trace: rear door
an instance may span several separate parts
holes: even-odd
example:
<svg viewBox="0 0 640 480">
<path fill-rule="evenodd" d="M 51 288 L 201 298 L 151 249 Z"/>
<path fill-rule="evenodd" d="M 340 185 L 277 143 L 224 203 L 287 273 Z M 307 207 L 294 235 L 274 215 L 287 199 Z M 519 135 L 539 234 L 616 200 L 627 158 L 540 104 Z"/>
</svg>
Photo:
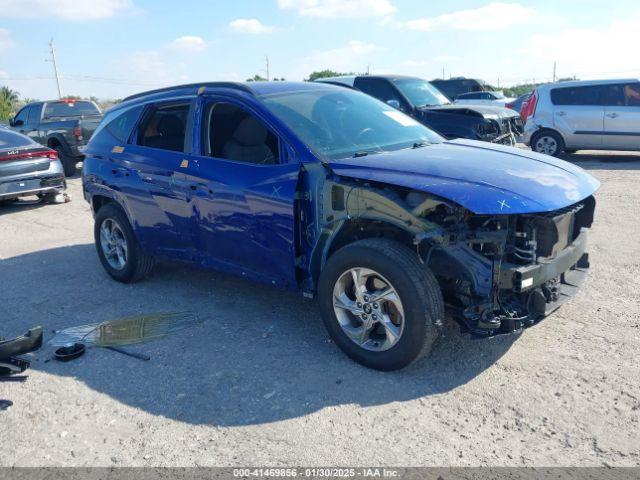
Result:
<svg viewBox="0 0 640 480">
<path fill-rule="evenodd" d="M 597 148 L 602 146 L 604 126 L 604 97 L 607 89 L 600 85 L 554 88 L 550 92 L 553 114 L 553 120 L 555 128 L 562 133 L 567 147 L 576 148 L 592 147 Z"/>
<path fill-rule="evenodd" d="M 295 287 L 295 224 L 294 205 L 300 166 L 269 121 L 269 117 L 252 107 L 224 97 L 202 98 L 197 123 L 201 125 L 199 155 L 183 170 L 184 178 L 189 184 L 197 230 L 194 243 L 204 259 L 204 263 L 229 272 L 242 275 L 283 287 Z"/>
<path fill-rule="evenodd" d="M 640 149 L 640 82 L 634 82 L 608 86 L 608 93 L 605 107 L 604 126 L 604 135 L 603 142 L 605 148 L 637 150 Z"/>
<path fill-rule="evenodd" d="M 187 187 L 178 174 L 182 165 L 188 164 L 191 156 L 191 135 L 194 100 L 187 99 L 147 104 L 128 145 L 115 145 L 111 151 L 111 164 L 106 174 L 111 176 L 115 188 L 124 192 L 136 223 L 135 227 L 140 240 L 149 251 L 184 260 L 193 260 L 192 225 Z"/>
</svg>

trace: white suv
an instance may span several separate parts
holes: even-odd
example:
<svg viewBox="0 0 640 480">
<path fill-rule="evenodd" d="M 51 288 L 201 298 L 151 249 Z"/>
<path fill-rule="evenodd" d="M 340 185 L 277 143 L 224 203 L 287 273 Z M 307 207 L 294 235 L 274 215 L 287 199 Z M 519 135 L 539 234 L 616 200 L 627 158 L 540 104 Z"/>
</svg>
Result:
<svg viewBox="0 0 640 480">
<path fill-rule="evenodd" d="M 524 133 L 524 143 L 530 146 L 534 151 L 556 156 L 563 152 L 572 153 L 579 149 L 640 150 L 640 81 L 636 79 L 618 80 L 576 81 L 555 83 L 539 86 L 521 112 L 522 118 L 526 121 Z"/>
</svg>

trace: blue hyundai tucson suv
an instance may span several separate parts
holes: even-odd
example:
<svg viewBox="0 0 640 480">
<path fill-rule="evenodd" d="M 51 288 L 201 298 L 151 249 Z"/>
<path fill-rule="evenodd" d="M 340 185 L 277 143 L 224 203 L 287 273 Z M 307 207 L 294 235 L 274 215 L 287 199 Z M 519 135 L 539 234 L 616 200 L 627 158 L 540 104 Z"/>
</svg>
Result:
<svg viewBox="0 0 640 480">
<path fill-rule="evenodd" d="M 132 282 L 149 274 L 157 258 L 180 260 L 317 297 L 324 323 L 335 343 L 351 358 L 369 367 L 382 370 L 400 369 L 428 352 L 443 323 L 445 310 L 474 334 L 486 337 L 520 330 L 547 315 L 575 292 L 589 267 L 585 233 L 593 222 L 597 181 L 577 166 L 542 154 L 469 140 L 446 140 L 405 114 L 363 93 L 330 84 L 278 82 L 259 82 L 251 84 L 217 83 L 178 86 L 135 95 L 109 110 L 84 151 L 83 190 L 95 217 L 95 241 L 99 259 L 109 275 L 120 282 Z"/>
</svg>

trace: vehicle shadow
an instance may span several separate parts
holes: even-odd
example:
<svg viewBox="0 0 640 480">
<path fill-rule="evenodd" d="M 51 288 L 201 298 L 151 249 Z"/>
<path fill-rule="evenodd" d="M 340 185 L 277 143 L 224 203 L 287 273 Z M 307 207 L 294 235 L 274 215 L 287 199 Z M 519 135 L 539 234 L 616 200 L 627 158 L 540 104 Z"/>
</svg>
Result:
<svg viewBox="0 0 640 480">
<path fill-rule="evenodd" d="M 21 198 L 17 200 L 13 201 L 0 201 L 0 216 L 6 214 L 13 213 L 19 211 L 31 210 L 43 207 L 50 206 L 56 206 L 48 202 L 43 201 L 34 196 L 35 197 L 29 197 Z"/>
<path fill-rule="evenodd" d="M 588 170 L 605 168 L 611 170 L 636 170 L 640 169 L 640 152 L 617 152 L 607 153 L 592 151 L 581 151 L 576 153 L 562 155 L 561 159 L 568 161 Z"/>
<path fill-rule="evenodd" d="M 437 341 L 430 356 L 401 371 L 383 373 L 364 368 L 350 360 L 328 339 L 314 301 L 303 300 L 298 293 L 283 292 L 228 276 L 174 265 L 160 265 L 148 280 L 132 285 L 119 284 L 106 276 L 97 259 L 93 245 L 83 244 L 47 250 L 1 260 L 0 271 L 13 282 L 3 290 L 6 301 L 0 302 L 1 334 L 7 337 L 18 334 L 39 323 L 44 327 L 47 342 L 52 330 L 141 313 L 191 311 L 199 315 L 204 323 L 154 342 L 127 348 L 151 356 L 151 361 L 145 362 L 103 349 L 91 348 L 83 357 L 68 363 L 49 362 L 53 349 L 47 346 L 36 354 L 32 367 L 52 375 L 72 377 L 118 401 L 153 414 L 189 423 L 225 426 L 257 424 L 294 418 L 335 406 L 350 404 L 370 406 L 413 400 L 449 391 L 474 379 L 498 360 L 519 337 L 511 335 L 478 341 L 460 333 L 456 324 L 448 324 L 443 338 Z M 33 278 L 45 278 L 55 267 L 64 272 L 32 289 Z"/>
</svg>

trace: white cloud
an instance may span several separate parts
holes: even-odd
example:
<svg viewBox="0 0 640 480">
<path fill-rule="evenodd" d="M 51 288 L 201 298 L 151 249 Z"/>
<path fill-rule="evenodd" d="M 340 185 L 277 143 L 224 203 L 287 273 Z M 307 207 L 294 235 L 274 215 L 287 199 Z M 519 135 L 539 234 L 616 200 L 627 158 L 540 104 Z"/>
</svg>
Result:
<svg viewBox="0 0 640 480">
<path fill-rule="evenodd" d="M 204 51 L 207 47 L 207 43 L 199 36 L 184 36 L 177 38 L 167 45 L 168 48 L 184 53 L 195 53 Z"/>
<path fill-rule="evenodd" d="M 328 69 L 340 72 L 364 72 L 372 61 L 376 60 L 377 56 L 383 49 L 373 44 L 355 40 L 349 42 L 344 46 L 328 50 L 312 52 L 307 56 L 299 60 L 294 70 L 288 73 L 286 78 L 294 80 L 306 78 L 312 71 Z"/>
<path fill-rule="evenodd" d="M 76 0 L 3 0 L 0 10 L 0 18 L 56 18 L 66 20 L 74 20 L 81 21 L 103 19 L 125 11 L 134 9 L 132 0 L 92 0 L 88 1 Z"/>
<path fill-rule="evenodd" d="M 258 19 L 248 19 L 240 18 L 230 22 L 229 27 L 233 30 L 237 32 L 251 34 L 262 34 L 271 33 L 275 31 L 275 27 L 262 24 Z"/>
<path fill-rule="evenodd" d="M 0 53 L 1 53 L 12 48 L 15 44 L 12 39 L 10 32 L 6 29 L 0 27 Z"/>
<path fill-rule="evenodd" d="M 639 76 L 639 64 L 634 52 L 635 46 L 640 45 L 640 10 L 628 14 L 625 20 L 617 20 L 598 28 L 571 28 L 554 33 L 533 35 L 525 40 L 521 54 L 533 68 L 539 65 L 545 65 L 550 71 L 552 63 L 557 60 L 559 77 L 576 75 L 580 78 L 598 78 L 622 76 Z"/>
<path fill-rule="evenodd" d="M 410 60 L 403 61 L 401 64 L 402 66 L 411 68 L 422 67 L 427 66 L 432 64 L 432 62 L 428 60 L 422 60 L 408 59 Z"/>
<path fill-rule="evenodd" d="M 175 63 L 169 62 L 161 52 L 156 50 L 134 52 L 125 58 L 124 61 L 118 63 L 120 70 L 125 71 L 130 78 L 134 78 L 142 84 L 149 85 L 149 88 L 156 86 L 158 87 L 187 82 L 188 77 L 185 73 L 185 64 L 180 62 Z"/>
<path fill-rule="evenodd" d="M 427 31 L 442 28 L 451 28 L 461 30 L 484 31 L 493 31 L 532 21 L 536 16 L 535 10 L 517 3 L 510 3 L 494 2 L 475 9 L 462 10 L 429 18 L 419 18 L 406 21 L 403 25 L 409 30 Z"/>
<path fill-rule="evenodd" d="M 278 7 L 281 9 L 290 9 L 297 10 L 299 15 L 331 19 L 332 18 L 354 18 L 383 17 L 391 15 L 395 13 L 398 9 L 388 0 L 278 0 Z"/>
</svg>

